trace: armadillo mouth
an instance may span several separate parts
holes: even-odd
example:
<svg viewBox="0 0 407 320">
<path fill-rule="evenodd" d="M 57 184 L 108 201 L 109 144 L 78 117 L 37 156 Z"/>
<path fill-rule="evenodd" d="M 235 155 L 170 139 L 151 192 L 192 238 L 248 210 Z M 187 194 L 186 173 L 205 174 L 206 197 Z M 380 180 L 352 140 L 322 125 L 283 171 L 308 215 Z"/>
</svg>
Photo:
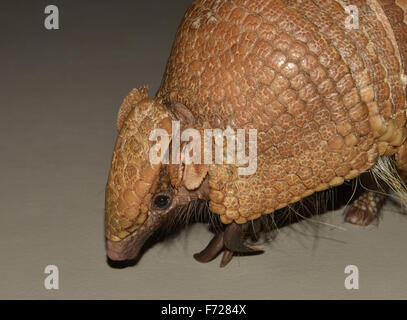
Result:
<svg viewBox="0 0 407 320">
<path fill-rule="evenodd" d="M 145 241 L 140 241 L 139 237 L 137 237 L 137 231 L 126 238 L 118 242 L 110 241 L 112 240 L 107 240 L 106 245 L 106 252 L 109 259 L 114 261 L 118 261 L 133 260 L 137 258 L 142 247 Z"/>
<path fill-rule="evenodd" d="M 107 239 L 106 244 L 106 252 L 109 259 L 115 261 L 119 261 L 134 260 L 138 258 L 140 252 L 144 245 L 152 234 L 157 230 L 161 223 L 162 217 L 154 213 L 150 212 L 148 217 L 144 224 L 138 229 L 122 240 L 117 242 Z"/>
</svg>

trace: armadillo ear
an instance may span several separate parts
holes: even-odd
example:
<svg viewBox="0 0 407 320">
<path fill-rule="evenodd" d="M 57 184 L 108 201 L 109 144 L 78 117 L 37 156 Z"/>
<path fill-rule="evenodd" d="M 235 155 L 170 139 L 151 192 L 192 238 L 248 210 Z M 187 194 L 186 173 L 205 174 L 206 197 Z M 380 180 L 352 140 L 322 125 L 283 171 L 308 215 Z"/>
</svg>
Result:
<svg viewBox="0 0 407 320">
<path fill-rule="evenodd" d="M 194 190 L 200 187 L 200 186 L 204 180 L 208 172 L 208 166 L 203 164 L 192 164 L 190 165 L 185 165 L 183 179 L 183 183 L 185 187 L 189 190 Z"/>
<path fill-rule="evenodd" d="M 148 88 L 149 87 L 145 86 L 142 88 L 137 88 L 132 90 L 126 97 L 122 103 L 118 114 L 117 121 L 117 128 L 118 132 L 120 132 L 122 128 L 125 121 L 129 115 L 131 111 L 135 108 L 138 103 L 144 99 L 148 98 Z"/>
<path fill-rule="evenodd" d="M 204 147 L 202 143 L 197 145 L 191 149 L 188 147 L 189 143 L 183 145 L 181 151 L 181 156 L 183 167 L 182 184 L 189 190 L 194 190 L 198 188 L 202 183 L 206 176 L 208 172 L 208 165 L 203 164 L 204 158 L 203 159 L 204 151 Z M 189 153 L 189 156 L 193 156 L 194 152 L 200 152 L 200 156 L 197 163 L 193 163 L 187 164 L 186 162 L 187 153 Z M 200 148 L 200 150 L 195 150 L 195 148 Z"/>
<path fill-rule="evenodd" d="M 189 190 L 194 190 L 200 187 L 208 172 L 208 165 L 202 164 L 185 164 L 184 162 L 187 143 L 183 142 L 181 145 L 181 164 L 175 164 L 171 163 L 169 166 L 169 174 L 172 186 L 177 188 L 183 185 Z M 171 151 L 170 160 L 172 155 L 172 151 L 170 148 Z"/>
<path fill-rule="evenodd" d="M 183 185 L 189 190 L 194 190 L 200 187 L 208 172 L 208 165 L 203 164 L 204 146 L 201 140 L 202 132 L 199 137 L 195 137 L 197 143 L 199 139 L 199 144 L 195 145 L 192 150 L 189 148 L 190 142 L 182 142 L 180 146 L 180 164 L 171 163 L 169 169 L 171 184 L 177 188 Z M 185 130 L 193 128 L 196 120 L 191 111 L 184 105 L 178 102 L 175 102 L 168 105 L 169 110 L 173 114 L 175 118 L 181 121 L 182 127 Z M 200 151 L 201 159 L 200 163 L 185 164 L 186 152 Z M 172 159 L 172 152 L 178 151 L 170 149 L 171 154 L 169 159 Z M 201 150 L 195 150 L 195 148 L 199 148 L 200 145 Z"/>
</svg>

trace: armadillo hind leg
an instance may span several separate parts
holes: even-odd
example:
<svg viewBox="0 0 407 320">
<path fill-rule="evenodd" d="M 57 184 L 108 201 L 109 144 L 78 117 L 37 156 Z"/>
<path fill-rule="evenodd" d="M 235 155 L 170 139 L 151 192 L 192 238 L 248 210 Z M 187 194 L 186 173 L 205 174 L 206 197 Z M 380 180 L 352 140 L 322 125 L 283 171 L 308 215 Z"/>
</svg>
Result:
<svg viewBox="0 0 407 320">
<path fill-rule="evenodd" d="M 198 261 L 204 263 L 209 262 L 216 258 L 219 253 L 223 250 L 224 251 L 220 266 L 225 267 L 232 259 L 235 254 L 259 254 L 264 252 L 260 250 L 256 250 L 249 247 L 244 244 L 245 236 L 247 229 L 252 226 L 247 223 L 243 225 L 239 225 L 234 222 L 226 227 L 225 231 L 222 232 L 215 235 L 206 248 L 201 252 L 194 255 L 194 258 Z"/>
<path fill-rule="evenodd" d="M 361 178 L 360 182 L 364 192 L 354 201 L 348 210 L 345 217 L 345 221 L 354 224 L 362 226 L 370 225 L 374 221 L 378 221 L 379 215 L 387 197 L 389 191 L 389 187 L 379 179 L 374 179 L 370 173 L 365 173 Z"/>
<path fill-rule="evenodd" d="M 380 194 L 374 191 L 366 191 L 356 199 L 352 205 L 349 209 L 346 214 L 345 221 L 356 225 L 365 226 L 370 225 L 373 221 L 378 220 L 379 214 L 387 197 L 386 195 Z"/>
</svg>

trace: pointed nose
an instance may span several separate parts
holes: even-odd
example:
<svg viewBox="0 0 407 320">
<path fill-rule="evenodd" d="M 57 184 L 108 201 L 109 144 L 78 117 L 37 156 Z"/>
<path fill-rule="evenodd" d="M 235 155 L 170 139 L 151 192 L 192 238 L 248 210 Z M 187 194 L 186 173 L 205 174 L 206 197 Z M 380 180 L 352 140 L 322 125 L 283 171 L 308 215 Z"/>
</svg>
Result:
<svg viewBox="0 0 407 320">
<path fill-rule="evenodd" d="M 142 243 L 138 244 L 131 241 L 131 239 L 125 239 L 119 242 L 116 242 L 109 240 L 106 241 L 106 252 L 109 259 L 115 261 L 120 261 L 131 260 L 136 259 L 140 251 L 143 244 Z"/>
</svg>

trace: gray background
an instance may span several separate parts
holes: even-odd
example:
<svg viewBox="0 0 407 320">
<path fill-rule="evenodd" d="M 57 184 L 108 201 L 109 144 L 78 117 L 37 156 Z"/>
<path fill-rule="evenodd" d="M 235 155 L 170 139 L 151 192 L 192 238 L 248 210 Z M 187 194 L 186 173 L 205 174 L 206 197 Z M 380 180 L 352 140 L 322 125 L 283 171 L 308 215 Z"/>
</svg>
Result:
<svg viewBox="0 0 407 320">
<path fill-rule="evenodd" d="M 186 0 L 168 1 L 53 1 L 60 9 L 61 31 L 48 31 L 43 28 L 45 1 L 3 1 L 0 13 L 1 65 L 0 92 L 0 298 L 99 299 L 205 299 L 368 298 L 407 298 L 407 292 L 407 221 L 392 204 L 388 204 L 380 225 L 364 229 L 343 223 L 342 210 L 312 220 L 281 229 L 276 239 L 266 246 L 266 253 L 260 256 L 235 258 L 226 269 L 219 269 L 219 258 L 211 264 L 199 264 L 192 259 L 192 254 L 202 249 L 212 237 L 205 225 L 195 225 L 170 241 L 157 244 L 145 254 L 137 266 L 125 269 L 111 269 L 105 260 L 103 225 L 104 189 L 116 134 L 115 127 L 116 114 L 121 101 L 132 88 L 149 84 L 152 97 L 159 85 L 177 27 L 190 1 Z M 60 291 L 44 290 L 44 267 L 51 264 L 58 265 L 60 273 Z M 360 272 L 360 291 L 348 291 L 344 289 L 345 265 L 358 265 Z"/>
</svg>

